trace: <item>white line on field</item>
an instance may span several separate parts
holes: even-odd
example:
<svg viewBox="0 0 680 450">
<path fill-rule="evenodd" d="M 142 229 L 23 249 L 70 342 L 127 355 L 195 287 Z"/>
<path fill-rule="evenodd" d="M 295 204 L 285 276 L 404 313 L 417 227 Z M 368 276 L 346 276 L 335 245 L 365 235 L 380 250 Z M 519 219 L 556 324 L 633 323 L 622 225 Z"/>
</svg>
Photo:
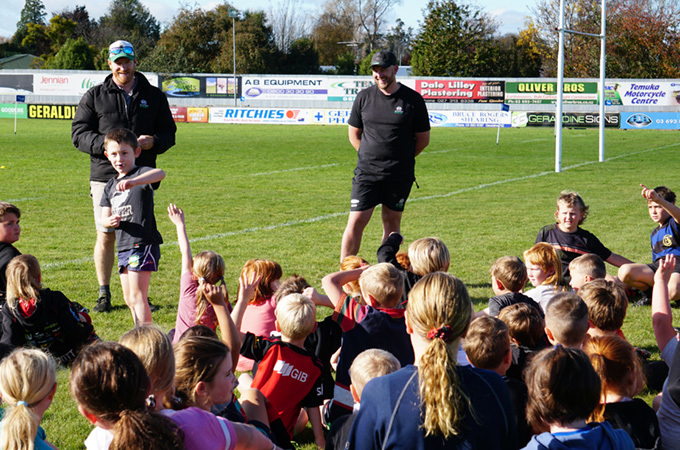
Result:
<svg viewBox="0 0 680 450">
<path fill-rule="evenodd" d="M 190 239 L 190 242 L 200 242 L 257 232 L 273 230 L 302 224 L 319 222 L 337 217 L 349 215 L 347 210 L 342 212 L 333 213 L 306 219 L 295 220 L 277 224 L 249 228 Z M 414 198 L 409 200 L 410 202 L 419 201 L 448 197 L 472 191 L 528 179 L 536 178 L 555 173 L 554 171 L 545 171 L 540 173 L 486 183 L 471 187 L 461 189 L 444 194 L 433 195 Z M 93 257 L 88 257 L 63 262 L 49 263 L 42 265 L 42 269 L 47 269 L 60 268 L 70 264 L 79 264 L 93 261 Z M 680 143 L 676 143 L 620 155 L 605 159 L 605 162 L 611 161 L 627 157 L 672 147 L 680 145 Z M 588 161 L 570 166 L 563 167 L 564 171 L 596 163 L 599 161 Z M 166 242 L 160 246 L 176 246 L 178 242 Z"/>
<path fill-rule="evenodd" d="M 546 141 L 549 139 L 545 138 L 538 138 L 540 139 L 536 139 L 521 141 L 521 143 L 528 143 L 535 142 Z"/>
<path fill-rule="evenodd" d="M 263 172 L 251 174 L 251 176 L 257 176 L 270 175 L 274 174 L 290 172 L 306 170 L 313 170 L 323 168 L 333 167 L 339 165 L 338 163 L 322 165 L 317 166 L 301 167 L 289 169 L 266 172 Z"/>
<path fill-rule="evenodd" d="M 4 201 L 11 203 L 19 203 L 24 201 L 37 200 L 40 198 L 38 197 L 30 197 L 26 198 L 10 199 L 5 199 Z"/>
<path fill-rule="evenodd" d="M 422 155 L 435 154 L 441 153 L 445 153 L 457 151 L 462 150 L 460 149 L 447 149 L 449 150 L 431 151 L 423 152 Z"/>
</svg>

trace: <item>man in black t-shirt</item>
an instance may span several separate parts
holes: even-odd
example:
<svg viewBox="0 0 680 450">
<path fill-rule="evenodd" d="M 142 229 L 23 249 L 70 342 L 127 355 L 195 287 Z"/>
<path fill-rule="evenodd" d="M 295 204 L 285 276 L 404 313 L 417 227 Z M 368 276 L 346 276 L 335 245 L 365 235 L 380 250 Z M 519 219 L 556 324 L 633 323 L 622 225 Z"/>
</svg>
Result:
<svg viewBox="0 0 680 450">
<path fill-rule="evenodd" d="M 391 52 L 382 50 L 376 53 L 371 60 L 373 78 L 376 84 L 360 92 L 355 99 L 349 120 L 349 140 L 359 154 L 352 185 L 351 207 L 347 225 L 342 238 L 341 259 L 349 255 L 356 255 L 360 247 L 363 231 L 370 219 L 376 205 L 382 204 L 383 242 L 393 232 L 399 232 L 404 206 L 414 180 L 415 157 L 429 144 L 430 126 L 428 113 L 423 98 L 418 93 L 396 81 L 398 67 L 395 55 Z"/>
</svg>

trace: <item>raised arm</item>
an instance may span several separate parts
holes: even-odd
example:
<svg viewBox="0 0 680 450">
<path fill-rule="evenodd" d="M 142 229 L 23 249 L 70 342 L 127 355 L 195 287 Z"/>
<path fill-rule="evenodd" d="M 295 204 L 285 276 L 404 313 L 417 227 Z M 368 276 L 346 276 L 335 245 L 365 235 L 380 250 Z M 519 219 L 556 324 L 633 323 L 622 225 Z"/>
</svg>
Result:
<svg viewBox="0 0 680 450">
<path fill-rule="evenodd" d="M 189 241 L 186 230 L 184 214 L 182 209 L 171 203 L 167 210 L 169 218 L 176 227 L 178 243 L 182 255 L 181 270 L 182 274 L 192 270 L 193 262 L 191 250 Z"/>
<path fill-rule="evenodd" d="M 668 286 L 668 282 L 674 269 L 676 261 L 674 255 L 667 255 L 666 257 L 659 260 L 659 266 L 654 276 L 654 284 L 652 294 L 652 320 L 654 333 L 659 351 L 662 352 L 670 340 L 675 337 L 677 333 L 673 327 L 671 306 L 669 301 Z"/>
<path fill-rule="evenodd" d="M 242 324 L 243 316 L 250 300 L 254 298 L 256 288 L 260 280 L 260 276 L 256 276 L 256 273 L 251 273 L 249 277 L 242 275 L 239 280 L 239 288 L 236 305 L 232 311 L 231 317 L 235 326 L 239 333 L 241 340 L 245 335 L 245 333 L 239 332 Z"/>
<path fill-rule="evenodd" d="M 202 283 L 199 289 L 203 289 L 204 294 L 212 306 L 218 321 L 223 342 L 229 347 L 231 353 L 233 365 L 236 366 L 239 358 L 242 339 L 240 332 L 233 322 L 228 310 L 222 288 L 213 284 L 207 283 Z"/>
<path fill-rule="evenodd" d="M 335 272 L 326 276 L 322 279 L 322 284 L 323 288 L 334 307 L 339 303 L 344 293 L 342 287 L 347 283 L 359 279 L 361 273 L 370 266 L 365 266 L 360 268 L 351 270 Z"/>
<path fill-rule="evenodd" d="M 674 204 L 662 198 L 657 192 L 652 189 L 647 188 L 645 185 L 641 184 L 642 190 L 641 194 L 645 199 L 650 200 L 657 203 L 669 213 L 677 223 L 680 223 L 680 208 Z"/>
<path fill-rule="evenodd" d="M 334 306 L 327 295 L 320 294 L 314 287 L 309 287 L 304 289 L 303 294 L 311 300 L 315 305 L 320 306 L 325 306 L 330 308 L 334 308 Z"/>
<path fill-rule="evenodd" d="M 349 140 L 351 144 L 357 152 L 359 149 L 363 132 L 363 128 L 357 128 L 350 125 L 348 127 Z"/>
</svg>

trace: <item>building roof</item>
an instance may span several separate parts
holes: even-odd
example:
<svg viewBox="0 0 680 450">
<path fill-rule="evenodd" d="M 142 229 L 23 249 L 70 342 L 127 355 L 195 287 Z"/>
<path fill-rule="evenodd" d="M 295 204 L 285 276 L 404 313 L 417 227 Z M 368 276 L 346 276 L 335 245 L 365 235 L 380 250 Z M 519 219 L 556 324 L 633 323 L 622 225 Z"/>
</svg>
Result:
<svg viewBox="0 0 680 450">
<path fill-rule="evenodd" d="M 32 69 L 31 64 L 37 57 L 33 55 L 29 54 L 18 54 L 3 58 L 0 58 L 0 69 Z"/>
</svg>

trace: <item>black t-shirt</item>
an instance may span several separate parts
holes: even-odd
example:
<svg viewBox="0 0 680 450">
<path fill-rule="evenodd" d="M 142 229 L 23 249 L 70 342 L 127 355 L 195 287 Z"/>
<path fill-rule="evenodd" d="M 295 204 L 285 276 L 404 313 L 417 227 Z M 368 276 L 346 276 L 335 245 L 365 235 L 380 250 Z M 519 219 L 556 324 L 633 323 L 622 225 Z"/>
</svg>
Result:
<svg viewBox="0 0 680 450">
<path fill-rule="evenodd" d="M 596 236 L 590 232 L 579 227 L 572 233 L 567 233 L 559 229 L 558 224 L 551 224 L 541 228 L 534 243 L 544 242 L 548 243 L 554 247 L 561 259 L 563 274 L 565 276 L 569 274 L 568 267 L 570 262 L 574 259 L 582 255 L 589 253 L 595 253 L 605 262 L 612 254 L 611 250 L 604 246 Z"/>
<path fill-rule="evenodd" d="M 493 297 L 489 299 L 489 315 L 493 317 L 497 317 L 502 309 L 508 306 L 519 303 L 525 303 L 535 308 L 540 313 L 541 317 L 544 317 L 544 313 L 540 305 L 531 298 L 521 293 L 510 292 L 508 293 Z"/>
<path fill-rule="evenodd" d="M 632 439 L 637 449 L 653 449 L 657 447 L 660 437 L 659 427 L 657 417 L 653 409 L 641 399 L 635 398 L 630 401 L 626 401 L 606 404 L 605 409 L 604 418 L 615 428 L 625 430 Z"/>
<path fill-rule="evenodd" d="M 402 84 L 394 94 L 388 95 L 383 94 L 376 84 L 359 92 L 354 102 L 348 124 L 356 128 L 362 129 L 362 135 L 355 175 L 364 177 L 369 180 L 378 180 L 414 178 L 415 156 L 415 133 L 429 131 L 430 125 L 426 105 L 421 95 Z"/>
<path fill-rule="evenodd" d="M 13 245 L 5 242 L 0 242 L 0 303 L 4 303 L 5 299 L 6 285 L 6 269 L 10 261 L 16 256 L 21 254 Z"/>
<path fill-rule="evenodd" d="M 112 215 L 119 214 L 121 218 L 120 224 L 116 231 L 117 248 L 118 252 L 132 249 L 143 245 L 162 244 L 162 238 L 157 229 L 154 212 L 154 191 L 151 184 L 138 185 L 121 192 L 116 191 L 116 186 L 118 182 L 138 176 L 153 169 L 149 167 L 136 167 L 122 178 L 112 178 L 107 184 L 99 206 L 110 207 Z"/>
</svg>

